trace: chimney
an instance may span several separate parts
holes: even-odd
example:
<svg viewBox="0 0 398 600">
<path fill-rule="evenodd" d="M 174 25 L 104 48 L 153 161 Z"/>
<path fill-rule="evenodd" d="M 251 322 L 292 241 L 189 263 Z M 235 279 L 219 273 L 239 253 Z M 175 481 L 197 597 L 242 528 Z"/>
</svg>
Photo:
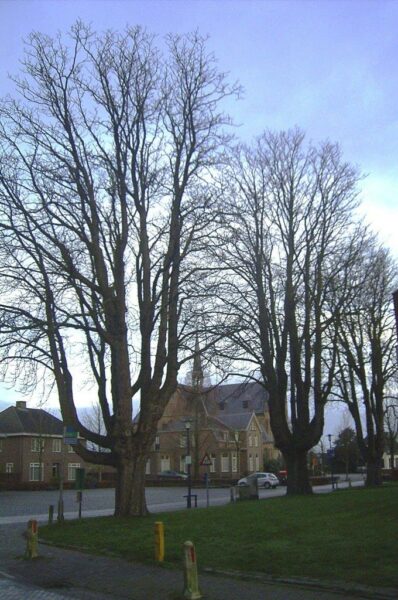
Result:
<svg viewBox="0 0 398 600">
<path fill-rule="evenodd" d="M 26 409 L 26 401 L 16 401 L 16 408 L 19 408 Z"/>
</svg>

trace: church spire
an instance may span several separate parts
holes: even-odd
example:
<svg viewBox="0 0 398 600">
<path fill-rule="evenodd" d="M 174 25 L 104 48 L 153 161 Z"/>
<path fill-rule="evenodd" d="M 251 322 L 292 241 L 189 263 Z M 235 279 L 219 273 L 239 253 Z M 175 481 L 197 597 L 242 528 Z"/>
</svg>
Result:
<svg viewBox="0 0 398 600">
<path fill-rule="evenodd" d="M 195 350 L 193 362 L 192 377 L 192 386 L 197 389 L 201 389 L 203 386 L 203 371 L 201 359 L 198 335 L 196 335 Z"/>
</svg>

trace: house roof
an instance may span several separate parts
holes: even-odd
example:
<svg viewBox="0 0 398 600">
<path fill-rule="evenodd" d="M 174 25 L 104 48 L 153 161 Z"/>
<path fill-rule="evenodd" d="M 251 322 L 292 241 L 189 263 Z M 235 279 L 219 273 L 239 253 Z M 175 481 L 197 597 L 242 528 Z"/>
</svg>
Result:
<svg viewBox="0 0 398 600">
<path fill-rule="evenodd" d="M 45 435 L 63 435 L 63 422 L 43 409 L 37 409 L 11 406 L 0 413 L 0 434 L 25 434 L 27 433 Z"/>
<path fill-rule="evenodd" d="M 209 412 L 219 411 L 221 406 L 223 406 L 222 412 L 223 414 L 222 418 L 224 421 L 224 416 L 246 412 L 250 415 L 254 412 L 257 414 L 264 413 L 268 405 L 268 394 L 262 385 L 256 382 L 249 382 L 245 381 L 239 383 L 227 384 L 216 386 L 212 388 L 208 388 L 204 390 L 205 403 Z"/>
</svg>

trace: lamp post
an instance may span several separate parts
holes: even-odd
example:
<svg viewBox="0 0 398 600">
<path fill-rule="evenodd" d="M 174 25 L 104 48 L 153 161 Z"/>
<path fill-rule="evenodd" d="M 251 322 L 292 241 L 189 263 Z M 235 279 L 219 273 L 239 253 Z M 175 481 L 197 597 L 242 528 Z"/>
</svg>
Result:
<svg viewBox="0 0 398 600">
<path fill-rule="evenodd" d="M 334 486 L 333 467 L 333 453 L 331 441 L 333 435 L 329 434 L 327 436 L 329 440 L 329 445 L 330 451 L 329 449 L 330 459 L 331 478 L 332 480 L 332 490 L 334 490 Z"/>
<path fill-rule="evenodd" d="M 188 485 L 187 504 L 187 508 L 191 509 L 191 457 L 190 450 L 191 452 L 190 443 L 190 432 L 191 424 L 190 420 L 185 422 L 186 436 L 186 443 L 187 453 L 185 461 L 186 461 L 188 479 L 187 480 Z"/>
</svg>

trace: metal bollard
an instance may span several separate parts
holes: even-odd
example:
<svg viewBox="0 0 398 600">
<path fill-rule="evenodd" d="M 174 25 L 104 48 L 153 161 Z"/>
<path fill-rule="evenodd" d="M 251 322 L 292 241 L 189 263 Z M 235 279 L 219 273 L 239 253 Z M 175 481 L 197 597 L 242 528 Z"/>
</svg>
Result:
<svg viewBox="0 0 398 600">
<path fill-rule="evenodd" d="M 183 596 L 185 600 L 198 600 L 202 598 L 202 595 L 199 590 L 198 583 L 198 578 L 196 556 L 194 545 L 191 541 L 186 541 L 184 544 L 183 551 L 184 555 L 183 557 L 184 579 L 184 594 Z"/>
<path fill-rule="evenodd" d="M 162 562 L 164 559 L 164 526 L 163 522 L 155 522 L 155 560 Z"/>
<path fill-rule="evenodd" d="M 53 524 L 54 510 L 54 505 L 49 505 L 48 521 L 48 525 L 52 525 Z"/>
<path fill-rule="evenodd" d="M 28 527 L 26 535 L 27 542 L 26 555 L 25 553 L 26 558 L 31 559 L 38 557 L 38 525 L 36 520 L 28 520 Z"/>
</svg>

